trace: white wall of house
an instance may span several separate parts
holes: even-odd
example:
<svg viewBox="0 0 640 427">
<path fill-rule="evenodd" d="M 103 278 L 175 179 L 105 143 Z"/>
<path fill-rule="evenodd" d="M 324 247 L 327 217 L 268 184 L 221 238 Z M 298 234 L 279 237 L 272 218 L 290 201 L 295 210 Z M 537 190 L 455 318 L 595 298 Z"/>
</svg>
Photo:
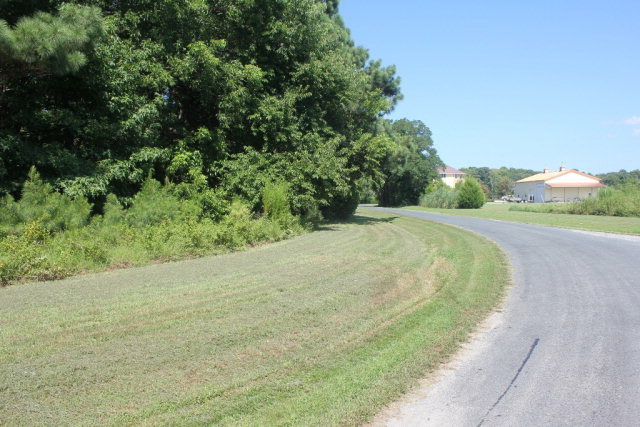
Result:
<svg viewBox="0 0 640 427">
<path fill-rule="evenodd" d="M 535 190 L 537 182 L 533 181 L 535 182 L 516 183 L 514 189 L 514 195 L 515 195 L 523 200 L 530 201 L 534 201 Z"/>
<path fill-rule="evenodd" d="M 464 179 L 464 175 L 452 174 L 441 174 L 441 178 L 443 182 L 447 185 L 452 188 L 454 188 L 457 183 L 463 181 Z"/>
</svg>

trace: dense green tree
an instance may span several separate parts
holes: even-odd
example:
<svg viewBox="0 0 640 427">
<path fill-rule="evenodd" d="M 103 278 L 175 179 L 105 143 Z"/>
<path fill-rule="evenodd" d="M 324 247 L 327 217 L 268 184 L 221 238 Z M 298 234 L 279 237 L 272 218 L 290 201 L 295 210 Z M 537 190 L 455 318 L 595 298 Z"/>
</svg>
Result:
<svg viewBox="0 0 640 427">
<path fill-rule="evenodd" d="M 394 143 L 393 150 L 389 152 L 383 164 L 384 183 L 378 193 L 378 201 L 383 206 L 393 206 L 417 204 L 421 195 L 428 184 L 437 178 L 437 169 L 442 163 L 433 145 L 430 131 L 422 122 L 403 119 L 393 122 L 387 121 L 383 123 L 384 131 Z"/>
<path fill-rule="evenodd" d="M 380 116 L 391 110 L 401 96 L 394 67 L 369 60 L 366 49 L 355 46 L 338 13 L 338 0 L 75 0 L 0 0 L 0 86 L 0 192 L 17 196 L 31 166 L 35 166 L 44 179 L 66 194 L 87 196 L 92 202 L 101 202 L 112 192 L 128 203 L 151 172 L 155 179 L 219 189 L 257 202 L 262 187 L 273 178 L 292 179 L 291 192 L 298 214 L 319 209 L 327 216 L 345 216 L 358 200 L 358 184 L 363 178 L 381 182 L 381 165 L 392 145 L 387 135 L 375 130 Z"/>
<path fill-rule="evenodd" d="M 479 183 L 474 177 L 471 176 L 466 178 L 460 186 L 458 190 L 457 200 L 458 208 L 467 209 L 476 209 L 482 207 L 485 202 L 485 196 Z"/>
<path fill-rule="evenodd" d="M 513 193 L 513 188 L 516 181 L 535 174 L 539 172 L 527 169 L 511 168 L 503 167 L 499 168 L 477 167 L 468 167 L 461 170 L 472 176 L 478 180 L 482 187 L 487 189 L 486 193 L 489 198 L 494 199 Z"/>
<path fill-rule="evenodd" d="M 491 193 L 492 189 L 492 179 L 491 168 L 485 167 L 468 167 L 466 168 L 461 168 L 461 170 L 467 174 L 472 176 L 480 183 L 484 185 L 488 188 Z"/>
<path fill-rule="evenodd" d="M 638 182 L 640 179 L 640 169 L 629 171 L 623 169 L 616 172 L 612 172 L 596 175 L 601 179 L 603 184 L 610 186 L 621 186 L 627 183 L 632 182 Z"/>
<path fill-rule="evenodd" d="M 508 176 L 500 174 L 495 173 L 492 177 L 492 181 L 493 191 L 489 193 L 489 197 L 494 198 L 498 198 L 503 196 L 512 194 L 514 189 L 515 181 Z"/>
</svg>

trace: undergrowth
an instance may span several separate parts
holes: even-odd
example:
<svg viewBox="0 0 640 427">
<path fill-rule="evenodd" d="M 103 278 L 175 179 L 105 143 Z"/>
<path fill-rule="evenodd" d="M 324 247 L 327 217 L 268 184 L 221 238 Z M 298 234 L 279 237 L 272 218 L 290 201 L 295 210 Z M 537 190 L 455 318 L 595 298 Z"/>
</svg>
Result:
<svg viewBox="0 0 640 427">
<path fill-rule="evenodd" d="M 167 260 L 225 252 L 268 241 L 277 241 L 302 232 L 304 228 L 298 218 L 292 215 L 288 203 L 286 185 L 281 183 L 268 184 L 263 192 L 264 215 L 255 215 L 242 200 L 226 201 L 222 195 L 210 190 L 198 191 L 186 185 L 161 184 L 151 178 L 147 179 L 141 190 L 133 199 L 129 207 L 125 209 L 114 195 L 108 195 L 103 215 L 91 215 L 91 206 L 85 198 L 74 198 L 58 193 L 32 170 L 26 183 L 21 198 L 17 201 L 9 196 L 0 199 L 0 285 L 22 280 L 45 280 L 62 278 L 78 272 L 93 271 L 132 265 L 140 265 L 156 260 Z"/>
</svg>

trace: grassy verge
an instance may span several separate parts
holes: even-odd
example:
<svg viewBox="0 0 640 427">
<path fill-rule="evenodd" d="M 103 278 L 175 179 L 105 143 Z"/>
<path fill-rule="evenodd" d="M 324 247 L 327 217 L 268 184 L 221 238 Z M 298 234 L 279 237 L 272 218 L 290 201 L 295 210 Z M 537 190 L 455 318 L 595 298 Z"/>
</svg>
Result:
<svg viewBox="0 0 640 427">
<path fill-rule="evenodd" d="M 9 424 L 238 424 L 242 425 L 307 424 L 356 424 L 367 420 L 450 355 L 499 299 L 509 278 L 505 257 L 492 242 L 452 227 L 384 213 L 362 211 L 350 222 L 244 252 L 78 277 L 61 281 L 32 283 L 0 289 L 0 393 L 0 419 Z"/>
<path fill-rule="evenodd" d="M 473 217 L 518 222 L 541 225 L 585 230 L 629 234 L 640 234 L 640 218 L 634 217 L 620 217 L 550 213 L 518 211 L 509 210 L 510 204 L 486 204 L 482 209 L 439 209 L 414 206 L 404 207 L 406 209 Z"/>
</svg>

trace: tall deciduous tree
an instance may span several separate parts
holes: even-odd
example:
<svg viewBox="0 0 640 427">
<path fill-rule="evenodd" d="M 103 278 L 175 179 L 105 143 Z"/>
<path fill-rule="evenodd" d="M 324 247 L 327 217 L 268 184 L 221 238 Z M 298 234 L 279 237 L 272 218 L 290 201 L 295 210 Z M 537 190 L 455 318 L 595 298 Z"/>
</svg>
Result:
<svg viewBox="0 0 640 427">
<path fill-rule="evenodd" d="M 431 131 L 420 121 L 411 121 L 402 119 L 395 122 L 384 122 L 384 128 L 386 133 L 395 145 L 384 161 L 382 170 L 385 176 L 385 181 L 378 193 L 379 203 L 384 206 L 395 206 L 413 204 L 417 204 L 420 196 L 431 181 L 437 178 L 437 169 L 442 163 L 435 150 L 431 136 Z"/>
<path fill-rule="evenodd" d="M 93 201 L 103 200 L 110 191 L 121 197 L 132 197 L 150 172 L 157 178 L 217 188 L 253 201 L 273 175 L 291 179 L 291 192 L 299 213 L 320 208 L 327 216 L 344 216 L 356 207 L 358 182 L 365 177 L 380 180 L 380 168 L 390 143 L 385 135 L 376 134 L 376 123 L 401 97 L 395 69 L 369 60 L 367 50 L 355 46 L 338 13 L 338 0 L 78 0 L 66 3 L 61 0 L 1 0 L 0 5 L 0 35 L 2 90 L 0 94 L 0 192 L 17 195 L 29 169 L 34 164 L 44 178 L 69 195 L 86 195 Z M 256 172 L 247 178 L 247 169 Z"/>
</svg>

